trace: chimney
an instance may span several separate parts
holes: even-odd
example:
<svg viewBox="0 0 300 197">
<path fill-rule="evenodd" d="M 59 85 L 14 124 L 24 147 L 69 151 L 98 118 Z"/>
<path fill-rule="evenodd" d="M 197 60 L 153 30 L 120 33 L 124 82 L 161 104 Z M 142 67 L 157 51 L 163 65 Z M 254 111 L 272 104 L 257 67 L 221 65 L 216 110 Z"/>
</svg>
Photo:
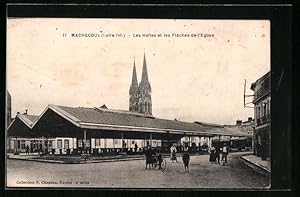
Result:
<svg viewBox="0 0 300 197">
<path fill-rule="evenodd" d="M 242 124 L 242 120 L 236 120 L 236 125 L 241 125 Z"/>
<path fill-rule="evenodd" d="M 21 112 L 17 112 L 17 115 L 21 114 L 19 113 Z"/>
<path fill-rule="evenodd" d="M 28 109 L 26 109 L 24 114 L 26 114 L 27 116 Z"/>
<path fill-rule="evenodd" d="M 251 122 L 252 121 L 252 117 L 248 117 L 248 122 Z"/>
</svg>

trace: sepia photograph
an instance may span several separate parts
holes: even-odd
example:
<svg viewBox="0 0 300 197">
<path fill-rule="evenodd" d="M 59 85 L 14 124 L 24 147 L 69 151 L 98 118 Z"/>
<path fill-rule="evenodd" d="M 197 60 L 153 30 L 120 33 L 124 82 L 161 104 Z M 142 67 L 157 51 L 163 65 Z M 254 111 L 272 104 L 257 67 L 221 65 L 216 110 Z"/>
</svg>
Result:
<svg viewBox="0 0 300 197">
<path fill-rule="evenodd" d="M 11 18 L 7 18 L 6 113 L 6 188 L 101 188 L 124 189 L 128 188 L 145 189 L 252 189 L 264 190 L 271 187 L 271 57 L 270 30 L 271 24 L 269 20 L 189 19 L 131 19 L 109 18 Z"/>
</svg>

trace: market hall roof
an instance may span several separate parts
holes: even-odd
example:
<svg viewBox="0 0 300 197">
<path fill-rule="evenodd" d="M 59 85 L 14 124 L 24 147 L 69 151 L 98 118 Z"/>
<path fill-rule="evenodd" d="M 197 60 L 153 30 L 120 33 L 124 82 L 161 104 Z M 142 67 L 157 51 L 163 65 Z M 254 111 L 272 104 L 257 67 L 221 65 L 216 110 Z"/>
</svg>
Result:
<svg viewBox="0 0 300 197">
<path fill-rule="evenodd" d="M 157 118 L 153 116 L 140 113 L 120 110 L 115 110 L 103 108 L 72 107 L 53 105 L 48 105 L 48 106 L 41 115 L 39 119 L 49 110 L 53 111 L 79 128 L 94 129 L 120 130 L 123 131 L 133 131 L 150 132 L 167 133 L 190 134 L 192 133 L 197 134 L 210 135 L 210 133 L 207 133 L 202 126 L 194 123 L 185 122 L 163 119 Z"/>
<path fill-rule="evenodd" d="M 193 123 L 180 121 L 157 118 L 153 116 L 140 113 L 120 110 L 114 110 L 101 107 L 90 108 L 84 107 L 71 107 L 55 105 L 49 105 L 40 116 L 37 116 L 22 114 L 17 115 L 18 119 L 25 123 L 28 127 L 32 129 L 46 113 L 46 112 L 50 110 L 57 114 L 61 117 L 79 128 L 87 129 L 104 130 L 129 131 L 162 133 L 171 133 L 185 135 L 212 136 L 217 135 L 246 136 L 246 134 L 241 132 L 239 128 L 220 125 L 196 122 Z"/>
</svg>

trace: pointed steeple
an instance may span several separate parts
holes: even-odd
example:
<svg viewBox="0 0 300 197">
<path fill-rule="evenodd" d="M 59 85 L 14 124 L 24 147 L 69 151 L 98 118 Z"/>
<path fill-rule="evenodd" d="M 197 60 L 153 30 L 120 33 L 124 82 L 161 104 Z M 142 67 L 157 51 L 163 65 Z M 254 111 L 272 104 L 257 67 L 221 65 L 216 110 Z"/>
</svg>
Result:
<svg viewBox="0 0 300 197">
<path fill-rule="evenodd" d="M 142 74 L 142 78 L 141 82 L 149 82 L 148 78 L 147 65 L 146 61 L 145 50 L 144 52 L 143 67 Z"/>
<path fill-rule="evenodd" d="M 134 86 L 138 86 L 137 76 L 136 72 L 135 59 L 134 57 L 133 71 L 132 76 L 132 80 L 131 85 Z"/>
<path fill-rule="evenodd" d="M 132 77 L 132 81 L 130 87 L 129 93 L 132 94 L 137 94 L 135 93 L 138 89 L 138 83 L 136 71 L 135 60 L 134 58 L 133 68 Z"/>
<path fill-rule="evenodd" d="M 142 75 L 142 79 L 139 85 L 139 112 L 141 113 L 148 114 L 152 114 L 152 108 L 151 91 L 151 87 L 148 76 L 146 59 L 145 52 L 144 53 L 143 66 Z"/>
<path fill-rule="evenodd" d="M 139 88 L 138 83 L 137 76 L 136 72 L 135 59 L 134 60 L 133 67 L 132 80 L 129 91 L 129 111 L 139 112 L 138 111 L 139 103 L 138 105 L 139 97 Z"/>
</svg>

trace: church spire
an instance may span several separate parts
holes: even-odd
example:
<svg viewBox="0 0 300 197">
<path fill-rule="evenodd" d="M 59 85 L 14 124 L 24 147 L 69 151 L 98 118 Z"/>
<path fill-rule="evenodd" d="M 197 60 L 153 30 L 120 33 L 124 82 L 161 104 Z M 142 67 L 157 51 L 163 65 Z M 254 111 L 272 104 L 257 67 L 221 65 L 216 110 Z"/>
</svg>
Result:
<svg viewBox="0 0 300 197">
<path fill-rule="evenodd" d="M 141 113 L 148 114 L 152 114 L 152 109 L 151 90 L 151 86 L 148 77 L 147 66 L 145 53 L 144 51 L 143 68 L 142 73 L 142 77 L 141 81 L 139 85 L 139 112 Z"/>
<path fill-rule="evenodd" d="M 131 86 L 138 86 L 137 76 L 136 72 L 135 59 L 134 57 L 133 71 L 132 75 L 132 79 Z"/>
<path fill-rule="evenodd" d="M 144 52 L 143 67 L 142 74 L 142 78 L 141 82 L 149 82 L 148 77 L 147 66 L 145 52 Z"/>
<path fill-rule="evenodd" d="M 129 94 L 136 94 L 136 93 L 138 90 L 138 84 L 136 71 L 135 60 L 134 58 L 133 68 L 132 77 L 132 81 L 130 87 Z"/>
<path fill-rule="evenodd" d="M 130 95 L 129 102 L 129 111 L 131 111 L 138 112 L 139 104 L 138 105 L 139 97 L 139 90 L 137 76 L 136 71 L 135 60 L 134 58 L 133 69 L 132 76 L 132 80 L 129 91 L 129 97 Z"/>
</svg>

